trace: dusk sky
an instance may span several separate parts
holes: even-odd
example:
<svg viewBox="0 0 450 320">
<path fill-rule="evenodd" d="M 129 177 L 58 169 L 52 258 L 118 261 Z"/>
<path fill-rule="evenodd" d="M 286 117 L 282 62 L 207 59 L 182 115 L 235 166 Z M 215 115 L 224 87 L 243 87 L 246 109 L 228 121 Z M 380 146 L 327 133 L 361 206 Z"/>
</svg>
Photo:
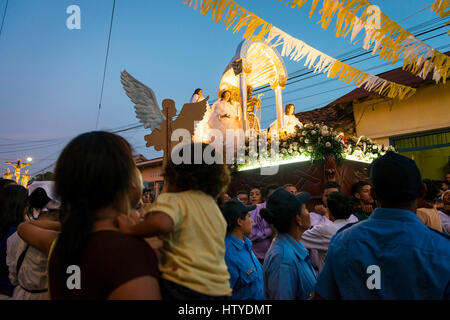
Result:
<svg viewBox="0 0 450 320">
<path fill-rule="evenodd" d="M 30 171 L 33 175 L 43 169 L 51 170 L 60 152 L 70 139 L 83 132 L 95 130 L 113 0 L 9 0 L 8 7 L 0 40 L 0 103 L 2 112 L 0 128 L 0 148 L 1 174 L 9 167 L 3 162 L 34 157 Z M 120 72 L 125 69 L 136 78 L 154 90 L 159 102 L 166 98 L 174 99 L 178 110 L 189 100 L 195 88 L 202 87 L 205 94 L 215 101 L 221 75 L 242 39 L 242 31 L 235 35 L 221 23 L 215 23 L 192 8 L 183 5 L 182 0 L 137 0 L 131 1 L 117 0 L 101 111 L 98 129 L 115 130 L 138 124 L 132 103 L 126 95 L 120 82 Z M 361 48 L 361 41 L 352 46 L 349 38 L 335 38 L 335 18 L 326 31 L 316 23 L 319 19 L 318 8 L 312 18 L 308 17 L 311 1 L 298 11 L 284 6 L 285 1 L 269 0 L 237 0 L 238 3 L 267 21 L 319 50 L 336 58 Z M 295 103 L 296 112 L 314 109 L 325 105 L 356 87 L 337 81 L 330 81 L 324 74 L 286 86 L 283 101 Z M 385 14 L 414 34 L 442 24 L 442 20 L 427 7 L 429 0 L 372 0 Z M 163 155 L 152 148 L 146 148 L 144 137 L 150 130 L 141 128 L 121 133 L 132 144 L 135 153 L 151 158 Z M 356 63 L 371 56 L 367 55 L 347 63 L 372 74 L 378 74 L 402 65 L 389 65 L 377 57 Z M 262 127 L 266 128 L 276 116 L 273 93 L 266 93 L 262 102 Z M 81 30 L 70 30 L 66 27 L 67 7 L 74 4 L 81 8 Z M 449 51 L 450 41 L 446 34 L 424 41 L 442 52 Z M 287 70 L 291 75 L 303 68 L 304 61 L 292 62 L 284 58 Z M 422 40 L 446 32 L 449 28 L 443 28 L 418 37 Z M 6 0 L 0 0 L 0 19 L 5 11 Z M 361 39 L 362 31 L 356 39 Z"/>
</svg>

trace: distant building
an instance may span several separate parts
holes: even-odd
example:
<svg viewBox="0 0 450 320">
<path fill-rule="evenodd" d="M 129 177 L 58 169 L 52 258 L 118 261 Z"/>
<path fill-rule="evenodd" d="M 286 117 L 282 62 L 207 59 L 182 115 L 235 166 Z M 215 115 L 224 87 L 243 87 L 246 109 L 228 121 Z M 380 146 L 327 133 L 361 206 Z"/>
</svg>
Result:
<svg viewBox="0 0 450 320">
<path fill-rule="evenodd" d="M 449 165 L 450 153 L 450 84 L 435 83 L 430 76 L 425 80 L 399 68 L 377 75 L 380 77 L 401 84 L 414 87 L 418 90 L 411 98 L 404 100 L 390 99 L 358 88 L 339 98 L 328 105 L 319 109 L 295 114 L 303 122 L 322 122 L 330 126 L 358 136 L 364 135 L 381 144 L 394 146 L 399 153 L 414 159 L 422 174 L 423 178 L 442 180 Z"/>
<path fill-rule="evenodd" d="M 135 162 L 137 167 L 140 171 L 142 175 L 144 186 L 152 190 L 152 193 L 156 196 L 158 195 L 162 187 L 163 181 L 163 167 L 162 169 L 163 157 L 152 159 L 146 159 L 143 155 L 139 154 L 139 155 L 134 156 Z"/>
</svg>

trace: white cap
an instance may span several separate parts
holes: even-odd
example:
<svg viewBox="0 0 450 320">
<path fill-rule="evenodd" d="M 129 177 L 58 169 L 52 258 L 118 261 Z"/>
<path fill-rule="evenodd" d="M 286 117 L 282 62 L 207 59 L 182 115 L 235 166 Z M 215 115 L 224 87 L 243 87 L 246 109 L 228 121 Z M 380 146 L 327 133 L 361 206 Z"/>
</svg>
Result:
<svg viewBox="0 0 450 320">
<path fill-rule="evenodd" d="M 30 195 L 38 188 L 43 188 L 47 195 L 51 200 L 45 205 L 43 209 L 51 209 L 49 210 L 59 209 L 61 204 L 54 191 L 54 182 L 52 181 L 35 181 L 30 185 L 28 189 L 29 191 L 29 195 Z"/>
</svg>

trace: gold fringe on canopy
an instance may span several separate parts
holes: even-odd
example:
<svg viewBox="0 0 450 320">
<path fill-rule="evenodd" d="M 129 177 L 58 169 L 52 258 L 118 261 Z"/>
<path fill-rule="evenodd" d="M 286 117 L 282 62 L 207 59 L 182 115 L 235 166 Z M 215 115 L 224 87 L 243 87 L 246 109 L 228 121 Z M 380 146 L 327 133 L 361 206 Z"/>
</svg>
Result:
<svg viewBox="0 0 450 320">
<path fill-rule="evenodd" d="M 351 42 L 364 27 L 366 33 L 363 48 L 369 50 L 373 44 L 372 54 L 378 53 L 381 59 L 391 61 L 394 65 L 399 59 L 401 55 L 404 58 L 403 69 L 412 73 L 425 79 L 430 71 L 433 72 L 433 78 L 437 84 L 439 81 L 446 82 L 446 78 L 450 75 L 450 57 L 436 50 L 422 41 L 418 39 L 380 11 L 379 21 L 376 21 L 376 12 L 373 11 L 374 7 L 368 0 L 323 0 L 323 6 L 319 13 L 321 16 L 320 22 L 323 29 L 327 29 L 336 13 L 337 19 L 335 31 L 337 37 L 346 37 L 351 31 Z M 441 13 L 445 9 L 442 7 L 448 7 L 448 0 L 436 0 L 433 5 L 437 12 Z M 300 8 L 306 4 L 307 0 L 287 0 L 286 5 L 290 5 L 291 8 Z M 319 0 L 312 0 L 312 6 L 310 12 L 310 18 L 317 7 Z M 360 17 L 356 15 L 359 10 L 363 10 Z"/>
<path fill-rule="evenodd" d="M 338 75 L 338 79 L 345 83 L 352 82 L 359 87 L 371 92 L 375 92 L 381 95 L 391 98 L 396 98 L 403 99 L 409 97 L 415 93 L 416 89 L 411 87 L 398 84 L 364 72 L 349 65 L 333 58 L 311 47 L 304 42 L 289 35 L 276 27 L 272 27 L 267 37 L 266 41 L 275 47 L 282 45 L 280 52 L 281 56 L 288 56 L 291 60 L 298 61 L 306 57 L 304 67 L 313 68 L 315 72 L 321 72 L 326 73 L 329 78 L 334 78 Z"/>
<path fill-rule="evenodd" d="M 431 5 L 431 11 L 437 14 L 442 18 L 445 18 L 450 15 L 450 10 L 448 10 L 450 5 L 450 1 L 448 0 L 435 0 Z"/>
<path fill-rule="evenodd" d="M 359 87 L 371 92 L 375 92 L 381 95 L 391 98 L 395 98 L 404 99 L 414 94 L 416 89 L 389 81 L 362 71 L 329 56 L 317 50 L 300 40 L 293 37 L 263 20 L 231 0 L 203 0 L 201 3 L 200 13 L 205 16 L 211 11 L 211 19 L 215 22 L 224 21 L 227 30 L 233 25 L 233 33 L 237 33 L 240 29 L 245 28 L 243 38 L 253 40 L 259 40 L 268 34 L 266 42 L 274 47 L 282 45 L 281 56 L 287 56 L 295 62 L 305 58 L 305 66 L 314 69 L 314 72 L 322 72 L 327 74 L 327 76 L 332 78 L 336 77 L 340 80 L 346 83 L 352 82 Z M 193 2 L 192 0 L 183 0 L 184 4 L 191 6 Z M 259 27 L 260 29 L 258 34 L 254 36 Z M 318 0 L 313 0 L 316 5 Z M 305 2 L 308 0 L 300 0 Z"/>
</svg>

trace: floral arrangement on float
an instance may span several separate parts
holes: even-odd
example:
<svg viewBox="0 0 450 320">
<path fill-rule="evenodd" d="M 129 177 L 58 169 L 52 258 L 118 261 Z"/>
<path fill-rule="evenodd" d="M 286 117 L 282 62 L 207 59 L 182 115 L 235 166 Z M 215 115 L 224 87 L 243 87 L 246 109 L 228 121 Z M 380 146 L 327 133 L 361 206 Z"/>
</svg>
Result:
<svg viewBox="0 0 450 320">
<path fill-rule="evenodd" d="M 241 157 L 231 167 L 231 171 L 241 171 L 270 166 L 304 161 L 325 160 L 327 156 L 333 155 L 338 163 L 344 160 L 350 160 L 370 163 L 375 159 L 383 155 L 388 151 L 396 151 L 392 146 L 385 147 L 374 142 L 369 138 L 362 136 L 358 138 L 354 136 L 350 136 L 346 137 L 342 132 L 339 133 L 331 128 L 323 124 L 317 124 L 307 123 L 301 128 L 297 126 L 295 132 L 289 133 L 279 133 L 279 144 L 278 153 L 274 156 L 270 156 L 271 144 L 271 137 L 268 135 L 267 146 L 268 153 L 257 153 L 255 147 L 251 148 L 248 141 L 246 143 L 245 152 L 245 158 Z"/>
</svg>

